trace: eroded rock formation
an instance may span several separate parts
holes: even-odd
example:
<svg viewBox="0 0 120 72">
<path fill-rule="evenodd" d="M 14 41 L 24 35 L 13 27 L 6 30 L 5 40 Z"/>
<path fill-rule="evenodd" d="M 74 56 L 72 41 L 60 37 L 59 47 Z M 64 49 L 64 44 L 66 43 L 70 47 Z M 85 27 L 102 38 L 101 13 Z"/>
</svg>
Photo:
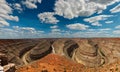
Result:
<svg viewBox="0 0 120 72">
<path fill-rule="evenodd" d="M 32 60 L 36 60 L 41 58 L 52 52 L 52 49 L 50 43 L 46 40 L 42 40 L 39 44 L 34 47 L 30 52 L 30 57 Z"/>
<path fill-rule="evenodd" d="M 86 66 L 92 67 L 96 67 L 102 65 L 104 63 L 104 59 L 102 57 L 99 53 L 98 50 L 99 52 L 99 47 L 96 45 L 90 40 L 83 40 L 85 41 L 80 41 L 79 43 L 79 47 L 76 51 L 73 57 L 73 60 Z"/>
<path fill-rule="evenodd" d="M 72 58 L 74 50 L 78 48 L 79 47 L 77 43 L 74 41 L 70 39 L 59 39 L 55 41 L 52 46 L 56 54 L 64 55 L 65 56 L 69 58 Z"/>
<path fill-rule="evenodd" d="M 113 38 L 113 39 L 108 38 L 104 39 L 106 38 L 99 39 L 101 38 L 91 39 L 79 39 L 75 38 L 77 39 L 25 39 L 7 40 L 0 40 L 0 52 L 4 53 L 7 57 L 8 59 L 8 63 L 12 63 L 11 62 L 16 64 L 16 66 L 22 66 L 26 64 L 28 64 L 37 60 L 43 58 L 49 54 L 53 53 L 54 54 L 65 56 L 68 59 L 84 65 L 84 66 L 91 67 L 98 67 L 106 65 L 108 65 L 119 60 L 120 60 L 120 39 L 118 38 Z"/>
</svg>

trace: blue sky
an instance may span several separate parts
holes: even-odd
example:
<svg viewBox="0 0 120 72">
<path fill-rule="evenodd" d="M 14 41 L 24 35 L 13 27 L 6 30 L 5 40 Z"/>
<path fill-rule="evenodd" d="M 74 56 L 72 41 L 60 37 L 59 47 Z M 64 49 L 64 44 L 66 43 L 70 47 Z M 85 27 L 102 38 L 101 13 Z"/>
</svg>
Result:
<svg viewBox="0 0 120 72">
<path fill-rule="evenodd" d="M 78 37 L 82 38 L 95 37 L 120 37 L 120 0 L 0 0 L 0 38 L 65 38 L 74 38 Z"/>
</svg>

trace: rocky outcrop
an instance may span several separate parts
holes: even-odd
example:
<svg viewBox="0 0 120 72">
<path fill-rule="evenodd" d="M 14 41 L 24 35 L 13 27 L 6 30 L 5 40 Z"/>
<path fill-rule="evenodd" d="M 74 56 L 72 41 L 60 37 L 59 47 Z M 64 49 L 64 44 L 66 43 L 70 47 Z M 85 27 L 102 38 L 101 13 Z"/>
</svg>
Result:
<svg viewBox="0 0 120 72">
<path fill-rule="evenodd" d="M 43 71 L 48 72 L 120 72 L 120 60 L 119 60 L 116 62 L 112 63 L 108 65 L 101 66 L 99 67 L 91 68 L 84 66 L 81 64 L 76 63 L 68 59 L 63 56 L 60 56 L 56 54 L 50 54 L 41 59 L 36 61 L 37 62 L 34 62 L 28 65 L 22 67 L 16 70 L 18 71 L 15 72 L 38 72 L 36 71 L 43 72 L 41 71 L 45 72 Z"/>
<path fill-rule="evenodd" d="M 34 62 L 30 64 L 17 69 L 17 71 L 15 72 L 84 72 L 82 71 L 86 68 L 81 64 L 76 63 L 71 60 L 70 60 L 63 56 L 55 54 L 48 54 L 48 55 L 41 59 Z"/>
<path fill-rule="evenodd" d="M 2 53 L 0 53 L 0 65 L 3 66 L 8 64 L 8 59 L 6 55 Z"/>
<path fill-rule="evenodd" d="M 100 55 L 98 51 L 98 49 L 99 49 L 97 45 L 96 45 L 90 40 L 83 40 L 85 41 L 82 41 L 79 43 L 79 47 L 76 51 L 73 57 L 74 61 L 78 61 L 77 62 L 89 67 L 97 67 L 103 64 L 104 62 L 104 60 Z"/>
<path fill-rule="evenodd" d="M 15 64 L 11 63 L 8 64 L 2 67 L 4 67 L 4 72 L 15 72 L 16 70 Z"/>
<path fill-rule="evenodd" d="M 39 44 L 39 40 L 25 39 L 15 39 L 17 40 L 10 39 L 12 40 L 8 39 L 10 40 L 5 39 L 7 40 L 0 40 L 0 52 L 4 53 L 7 57 L 8 58 L 8 62 L 13 63 L 14 63 L 18 66 L 24 65 L 24 63 L 21 58 L 21 56 L 29 50 L 33 48 L 38 42 Z"/>
<path fill-rule="evenodd" d="M 34 47 L 30 52 L 30 56 L 31 60 L 36 60 L 41 58 L 52 52 L 52 49 L 50 44 L 49 41 L 45 40 L 41 40 L 43 41 L 39 42 L 39 44 Z"/>
<path fill-rule="evenodd" d="M 58 54 L 66 56 L 68 58 L 72 58 L 73 54 L 75 49 L 78 48 L 78 44 L 74 41 L 70 39 L 59 39 L 55 41 L 52 46 L 53 47 L 56 54 Z"/>
<path fill-rule="evenodd" d="M 63 49 L 64 54 L 68 57 L 72 58 L 75 48 L 76 49 L 79 47 L 77 43 L 75 41 L 71 40 L 66 40 L 68 41 L 65 41 Z"/>
<path fill-rule="evenodd" d="M 53 46 L 52 44 L 55 53 L 60 55 L 64 55 L 77 62 L 89 67 L 97 67 L 103 65 L 109 64 L 115 62 L 115 61 L 120 59 L 120 39 L 111 39 L 107 38 L 109 39 L 102 38 L 104 39 L 97 38 L 99 39 L 95 38 L 97 39 L 59 39 L 55 41 L 54 40 Z"/>
<path fill-rule="evenodd" d="M 5 54 L 1 53 L 0 54 L 0 63 L 1 71 L 8 72 L 15 72 L 16 68 L 15 69 L 15 64 L 11 63 L 8 62 L 8 58 Z"/>
</svg>

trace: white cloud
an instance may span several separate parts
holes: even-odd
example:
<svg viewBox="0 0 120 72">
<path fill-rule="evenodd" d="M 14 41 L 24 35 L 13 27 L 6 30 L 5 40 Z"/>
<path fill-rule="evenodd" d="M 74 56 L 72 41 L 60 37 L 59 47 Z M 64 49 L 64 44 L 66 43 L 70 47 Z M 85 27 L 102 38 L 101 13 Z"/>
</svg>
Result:
<svg viewBox="0 0 120 72">
<path fill-rule="evenodd" d="M 104 28 L 102 29 L 89 29 L 85 31 L 73 32 L 75 33 L 69 34 L 73 37 L 81 37 L 85 38 L 92 37 L 112 37 L 114 35 L 110 34 L 110 32 L 108 31 L 112 30 L 108 28 Z"/>
<path fill-rule="evenodd" d="M 0 20 L 0 27 L 7 26 L 9 26 L 9 23 L 4 20 Z"/>
<path fill-rule="evenodd" d="M 56 25 L 52 26 L 49 28 L 54 29 L 59 27 Z"/>
<path fill-rule="evenodd" d="M 62 30 L 58 29 L 52 29 L 51 32 L 60 32 Z"/>
<path fill-rule="evenodd" d="M 55 9 L 54 9 L 56 14 L 57 14 L 66 18 L 70 19 L 81 16 L 89 16 L 97 12 L 97 13 L 101 13 L 102 11 L 103 10 L 107 8 L 107 6 L 119 1 L 120 1 L 120 0 L 57 0 L 55 4 Z"/>
<path fill-rule="evenodd" d="M 120 34 L 120 30 L 116 30 L 112 32 L 114 33 L 112 34 Z"/>
<path fill-rule="evenodd" d="M 74 38 L 79 37 L 87 38 L 90 37 L 113 37 L 113 35 L 108 31 L 112 31 L 111 30 L 110 28 L 104 28 L 102 29 L 87 29 L 87 30 L 72 32 L 74 31 L 63 31 L 55 32 L 51 32 L 48 34 L 50 38 L 51 37 L 56 37 L 54 38 L 58 37 L 63 37 L 72 38 L 76 37 Z M 46 35 L 45 37 L 47 37 Z"/>
<path fill-rule="evenodd" d="M 6 20 L 19 21 L 19 18 L 17 16 L 13 16 L 12 13 L 12 9 L 8 4 L 6 1 L 7 0 L 0 0 L 0 27 L 7 26 L 9 26 L 9 24 Z"/>
<path fill-rule="evenodd" d="M 58 20 L 54 17 L 54 13 L 50 12 L 46 12 L 38 14 L 38 18 L 43 22 L 53 24 L 55 24 L 60 21 Z"/>
<path fill-rule="evenodd" d="M 0 28 L 0 38 L 6 38 L 4 39 L 8 38 L 12 39 L 11 38 L 13 39 L 18 38 L 37 38 L 42 37 L 40 38 L 44 37 L 43 34 L 44 36 L 44 31 L 38 30 L 34 29 L 36 28 L 30 27 L 25 27 L 13 26 L 13 28 L 2 28 L 4 27 Z"/>
<path fill-rule="evenodd" d="M 38 32 L 34 29 L 36 28 L 29 27 L 25 27 L 13 26 L 14 29 L 19 32 L 23 33 L 23 35 L 27 33 L 28 34 L 33 34 Z"/>
<path fill-rule="evenodd" d="M 86 16 L 85 17 L 93 15 L 95 13 L 99 13 L 97 14 L 103 13 L 101 12 L 107 8 L 107 6 L 114 4 L 115 2 L 119 2 L 120 0 L 57 0 L 55 3 L 54 11 L 54 15 L 57 15 L 65 17 L 63 18 L 71 19 L 82 16 Z M 103 26 L 98 22 L 95 22 L 91 25 L 99 26 Z M 52 19 L 50 21 L 49 17 L 50 16 L 46 17 L 48 16 L 44 17 L 49 19 L 48 22 L 49 20 L 48 24 Z M 56 19 L 55 16 L 54 18 Z M 55 23 L 57 23 L 56 21 Z"/>
<path fill-rule="evenodd" d="M 120 25 L 119 25 L 114 28 L 119 29 L 120 29 Z"/>
<path fill-rule="evenodd" d="M 112 29 L 109 28 L 105 28 L 101 29 L 98 30 L 102 31 L 108 31 Z"/>
<path fill-rule="evenodd" d="M 66 25 L 67 28 L 75 30 L 85 30 L 90 27 L 87 25 L 82 24 L 78 23 L 74 23 L 76 24 L 72 24 Z"/>
<path fill-rule="evenodd" d="M 115 13 L 120 12 L 120 4 L 117 5 L 117 6 L 110 10 L 112 12 L 110 13 Z"/>
<path fill-rule="evenodd" d="M 17 16 L 8 15 L 4 14 L 0 14 L 0 17 L 4 19 L 16 21 L 20 21 L 19 20 Z"/>
<path fill-rule="evenodd" d="M 114 16 L 112 15 L 99 15 L 97 16 L 92 17 L 88 18 L 86 18 L 83 20 L 92 24 L 90 25 L 97 26 L 103 26 L 98 22 L 102 20 L 107 20 L 108 18 Z"/>
<path fill-rule="evenodd" d="M 111 35 L 109 33 L 105 32 L 77 32 L 71 35 L 74 37 L 81 37 L 85 38 L 92 37 L 111 37 Z"/>
<path fill-rule="evenodd" d="M 101 26 L 103 25 L 98 22 L 94 22 L 90 25 L 97 26 Z"/>
<path fill-rule="evenodd" d="M 112 21 L 105 21 L 106 24 L 110 24 L 114 22 Z"/>
<path fill-rule="evenodd" d="M 93 2 L 106 5 L 110 5 L 116 2 L 119 2 L 120 0 L 91 0 L 89 1 Z"/>
<path fill-rule="evenodd" d="M 3 39 L 12 38 L 18 37 L 20 36 L 16 33 L 18 32 L 12 29 L 6 28 L 0 28 L 0 37 L 1 39 L 5 38 Z"/>
<path fill-rule="evenodd" d="M 36 2 L 37 3 L 41 3 L 43 1 L 41 0 L 25 0 L 27 1 L 23 1 L 22 4 L 23 4 L 28 8 L 32 9 L 37 8 Z"/>
<path fill-rule="evenodd" d="M 14 3 L 16 4 L 13 4 L 14 9 L 19 10 L 17 11 L 22 12 L 24 10 L 20 7 L 22 6 L 18 3 Z"/>
<path fill-rule="evenodd" d="M 110 31 L 112 29 L 110 28 L 103 28 L 99 29 L 89 29 L 86 31 L 91 32 L 99 32 Z"/>
</svg>

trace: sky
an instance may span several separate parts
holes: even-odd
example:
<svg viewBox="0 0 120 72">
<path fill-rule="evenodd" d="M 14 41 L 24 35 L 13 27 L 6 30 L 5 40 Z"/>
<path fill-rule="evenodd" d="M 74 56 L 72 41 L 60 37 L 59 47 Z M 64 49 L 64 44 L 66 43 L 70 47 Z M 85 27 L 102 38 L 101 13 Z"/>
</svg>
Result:
<svg viewBox="0 0 120 72">
<path fill-rule="evenodd" d="M 104 37 L 120 37 L 120 0 L 0 0 L 0 39 L 9 39 L 28 38 L 85 38 Z"/>
</svg>

